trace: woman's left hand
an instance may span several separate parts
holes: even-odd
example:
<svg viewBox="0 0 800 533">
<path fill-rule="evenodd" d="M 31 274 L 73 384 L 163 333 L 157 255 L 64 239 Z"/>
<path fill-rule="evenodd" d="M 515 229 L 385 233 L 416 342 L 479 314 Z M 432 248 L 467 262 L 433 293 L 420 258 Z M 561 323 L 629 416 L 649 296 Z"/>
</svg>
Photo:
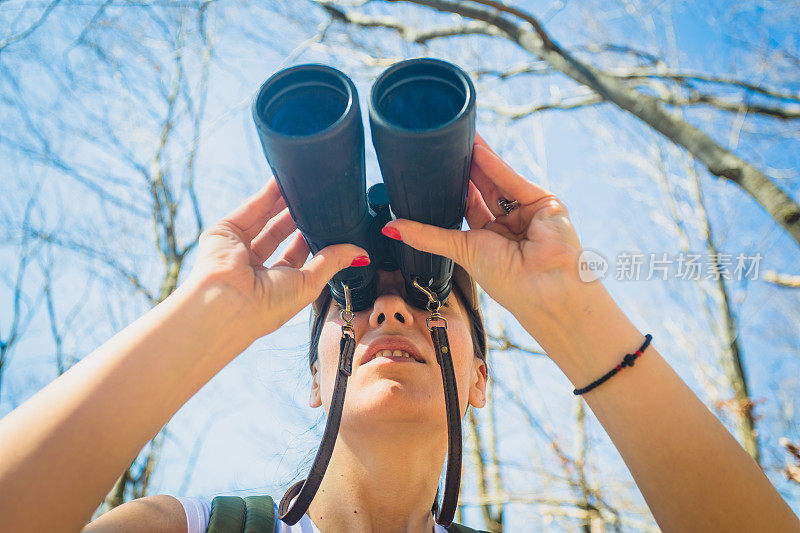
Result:
<svg viewBox="0 0 800 533">
<path fill-rule="evenodd" d="M 468 231 L 450 230 L 403 219 L 392 221 L 385 226 L 384 233 L 391 237 L 391 227 L 398 231 L 403 242 L 417 249 L 451 258 L 463 267 L 490 296 L 517 317 L 558 316 L 565 310 L 570 289 L 581 283 L 578 274 L 578 260 L 581 250 L 580 241 L 569 219 L 566 207 L 554 194 L 519 175 L 491 150 L 480 136 L 476 135 L 465 217 L 470 227 Z M 507 214 L 498 202 L 502 199 L 518 202 L 518 206 Z"/>
</svg>

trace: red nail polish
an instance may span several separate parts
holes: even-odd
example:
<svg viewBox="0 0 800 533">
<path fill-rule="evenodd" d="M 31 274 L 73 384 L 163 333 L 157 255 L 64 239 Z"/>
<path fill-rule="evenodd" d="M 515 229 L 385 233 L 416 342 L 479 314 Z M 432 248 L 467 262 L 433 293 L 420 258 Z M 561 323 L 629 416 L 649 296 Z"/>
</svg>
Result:
<svg viewBox="0 0 800 533">
<path fill-rule="evenodd" d="M 381 231 L 384 235 L 395 240 L 402 241 L 401 234 L 396 228 L 384 226 Z"/>
<path fill-rule="evenodd" d="M 359 256 L 354 259 L 350 266 L 353 267 L 357 267 L 366 266 L 370 264 L 370 260 L 368 256 Z"/>
</svg>

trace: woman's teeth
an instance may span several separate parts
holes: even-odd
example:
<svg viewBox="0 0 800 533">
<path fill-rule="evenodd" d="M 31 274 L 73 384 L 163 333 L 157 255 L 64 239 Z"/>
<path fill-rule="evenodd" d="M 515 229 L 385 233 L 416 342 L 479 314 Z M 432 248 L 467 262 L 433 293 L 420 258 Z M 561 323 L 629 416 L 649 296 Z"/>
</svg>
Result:
<svg viewBox="0 0 800 533">
<path fill-rule="evenodd" d="M 411 355 L 404 351 L 400 350 L 382 350 L 376 353 L 376 357 L 402 357 L 413 358 Z"/>
</svg>

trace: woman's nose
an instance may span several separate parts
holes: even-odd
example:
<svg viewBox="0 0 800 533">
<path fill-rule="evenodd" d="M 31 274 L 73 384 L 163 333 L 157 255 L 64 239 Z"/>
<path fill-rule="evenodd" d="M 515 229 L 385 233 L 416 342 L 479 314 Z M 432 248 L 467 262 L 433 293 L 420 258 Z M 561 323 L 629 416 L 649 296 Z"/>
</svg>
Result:
<svg viewBox="0 0 800 533">
<path fill-rule="evenodd" d="M 398 324 L 409 326 L 413 325 L 414 321 L 413 315 L 409 306 L 402 297 L 392 294 L 384 294 L 376 299 L 369 317 L 369 323 L 371 328 L 377 328 L 386 325 L 390 325 L 392 321 Z"/>
</svg>

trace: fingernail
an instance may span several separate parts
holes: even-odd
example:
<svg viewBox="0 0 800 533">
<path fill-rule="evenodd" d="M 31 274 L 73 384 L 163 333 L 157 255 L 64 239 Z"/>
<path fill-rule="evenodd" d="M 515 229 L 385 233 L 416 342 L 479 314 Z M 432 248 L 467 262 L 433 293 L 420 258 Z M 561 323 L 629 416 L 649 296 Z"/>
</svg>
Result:
<svg viewBox="0 0 800 533">
<path fill-rule="evenodd" d="M 401 233 L 396 229 L 392 227 L 384 226 L 381 231 L 384 235 L 395 240 L 402 241 Z"/>
<path fill-rule="evenodd" d="M 350 266 L 353 267 L 357 267 L 366 266 L 370 264 L 370 260 L 368 256 L 357 256 L 353 261 Z"/>
</svg>

